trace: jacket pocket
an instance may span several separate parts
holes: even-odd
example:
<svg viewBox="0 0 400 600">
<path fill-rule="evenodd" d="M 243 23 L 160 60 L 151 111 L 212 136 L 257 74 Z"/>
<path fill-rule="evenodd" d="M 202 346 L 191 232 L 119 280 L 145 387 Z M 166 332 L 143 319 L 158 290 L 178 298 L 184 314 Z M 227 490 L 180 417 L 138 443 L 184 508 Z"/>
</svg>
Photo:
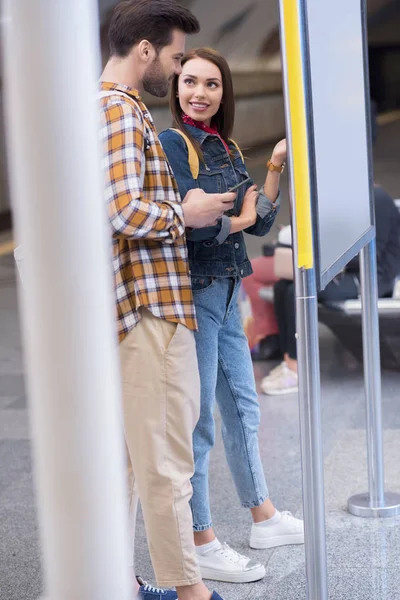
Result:
<svg viewBox="0 0 400 600">
<path fill-rule="evenodd" d="M 207 170 L 203 165 L 199 173 L 198 180 L 199 186 L 207 193 L 222 193 L 226 191 L 223 176 L 222 169 L 211 169 Z"/>
</svg>

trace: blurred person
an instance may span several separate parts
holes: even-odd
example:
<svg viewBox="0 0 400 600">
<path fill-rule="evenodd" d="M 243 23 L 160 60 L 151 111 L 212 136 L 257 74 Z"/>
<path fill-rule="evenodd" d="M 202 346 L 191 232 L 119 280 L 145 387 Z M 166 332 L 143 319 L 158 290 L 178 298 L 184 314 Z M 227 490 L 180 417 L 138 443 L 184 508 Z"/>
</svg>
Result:
<svg viewBox="0 0 400 600">
<path fill-rule="evenodd" d="M 197 324 L 190 282 L 185 229 L 207 226 L 233 205 L 235 194 L 206 194 L 201 190 L 195 190 L 185 196 L 182 202 L 174 179 L 157 136 L 153 121 L 140 96 L 143 90 L 160 98 L 167 94 L 170 79 L 180 74 L 186 34 L 198 33 L 199 23 L 190 11 L 172 0 L 128 0 L 118 4 L 114 10 L 109 29 L 110 57 L 101 78 L 101 133 L 109 218 L 112 230 L 113 263 L 123 389 L 123 410 L 125 437 L 129 461 L 142 506 L 151 557 L 158 585 L 176 588 L 176 592 L 157 589 L 141 581 L 140 594 L 144 600 L 222 600 L 218 594 L 209 592 L 202 580 L 192 534 L 192 517 L 189 503 L 192 493 L 190 480 L 194 472 L 192 434 L 198 419 L 200 405 L 199 378 L 194 336 Z M 133 482 L 130 488 L 130 514 L 134 522 Z"/>
<path fill-rule="evenodd" d="M 260 292 L 262 288 L 267 287 L 272 288 L 278 280 L 274 272 L 274 260 L 273 256 L 260 256 L 251 260 L 252 273 L 243 280 L 243 287 L 249 299 L 251 306 L 251 321 L 248 326 L 246 333 L 251 351 L 253 360 L 272 360 L 281 356 L 279 348 L 279 330 L 275 314 L 273 302 L 268 301 L 260 297 Z"/>
<path fill-rule="evenodd" d="M 264 393 L 270 395 L 283 395 L 298 392 L 296 332 L 295 315 L 295 291 L 294 282 L 282 279 L 274 285 L 274 300 L 275 312 L 278 323 L 280 339 L 280 347 L 284 357 L 284 361 L 263 379 L 261 386 Z M 375 200 L 376 242 L 378 285 L 378 295 L 382 298 L 392 296 L 395 278 L 400 274 L 400 215 L 391 197 L 380 186 L 375 186 L 374 191 Z M 342 301 L 358 298 L 360 289 L 359 274 L 359 257 L 355 256 L 346 267 L 346 269 L 327 285 L 325 289 L 318 293 L 318 301 L 322 303 L 336 301 Z"/>
<path fill-rule="evenodd" d="M 280 227 L 280 229 L 276 245 L 263 245 L 263 256 L 257 257 L 251 260 L 253 273 L 243 280 L 243 286 L 249 299 L 251 316 L 246 332 L 253 360 L 276 360 L 282 358 L 279 341 L 279 329 L 275 314 L 273 294 L 269 300 L 260 296 L 262 288 L 270 288 L 273 292 L 273 286 L 280 278 L 276 273 L 276 248 L 282 246 L 291 250 L 291 226 Z M 287 269 L 285 256 L 285 272 Z"/>
<path fill-rule="evenodd" d="M 279 182 L 286 158 L 286 141 L 282 140 L 274 148 L 264 186 L 259 192 L 251 180 L 237 192 L 235 207 L 209 227 L 188 231 L 187 235 L 192 284 L 199 329 L 195 334 L 201 384 L 201 413 L 193 437 L 195 468 L 191 505 L 193 516 L 194 537 L 202 574 L 205 578 L 236 583 L 255 581 L 265 576 L 265 569 L 262 564 L 238 553 L 217 539 L 213 529 L 210 507 L 208 474 L 210 453 L 215 441 L 214 407 L 217 400 L 222 420 L 222 432 L 226 456 L 242 506 L 250 509 L 253 520 L 249 546 L 260 549 L 304 542 L 303 522 L 293 517 L 290 513 L 277 511 L 269 497 L 259 450 L 258 435 L 260 412 L 248 342 L 244 334 L 237 300 L 242 278 L 251 273 L 251 266 L 247 256 L 243 233 L 264 236 L 271 228 L 279 207 Z M 160 134 L 160 139 L 175 175 L 182 199 L 191 190 L 200 188 L 209 193 L 225 191 L 249 178 L 240 150 L 230 138 L 234 123 L 234 100 L 231 72 L 225 59 L 214 50 L 202 48 L 190 52 L 184 57 L 182 74 L 175 74 L 170 93 L 170 103 L 175 127 Z M 193 173 L 193 148 L 196 153 L 199 170 L 197 179 Z"/>
</svg>

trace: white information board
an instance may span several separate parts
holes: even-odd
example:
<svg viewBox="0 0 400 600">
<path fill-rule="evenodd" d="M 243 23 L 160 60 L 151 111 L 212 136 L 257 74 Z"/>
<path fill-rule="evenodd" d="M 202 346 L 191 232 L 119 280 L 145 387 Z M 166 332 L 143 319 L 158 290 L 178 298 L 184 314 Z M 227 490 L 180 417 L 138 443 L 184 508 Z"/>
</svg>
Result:
<svg viewBox="0 0 400 600">
<path fill-rule="evenodd" d="M 368 126 L 366 115 L 366 98 L 364 37 L 362 13 L 360 9 L 360 0 L 336 0 L 332 2 L 317 0 L 307 0 L 306 6 L 311 90 L 313 113 L 314 154 L 317 202 L 317 214 L 320 282 L 324 285 L 349 261 L 369 239 L 373 218 L 371 213 Z"/>
<path fill-rule="evenodd" d="M 283 42 L 286 104 L 289 116 L 295 192 L 295 209 L 298 245 L 298 268 L 315 268 L 318 289 L 325 287 L 374 236 L 373 183 L 372 179 L 370 133 L 371 129 L 368 72 L 365 3 L 360 0 L 281 0 L 285 27 Z"/>
</svg>

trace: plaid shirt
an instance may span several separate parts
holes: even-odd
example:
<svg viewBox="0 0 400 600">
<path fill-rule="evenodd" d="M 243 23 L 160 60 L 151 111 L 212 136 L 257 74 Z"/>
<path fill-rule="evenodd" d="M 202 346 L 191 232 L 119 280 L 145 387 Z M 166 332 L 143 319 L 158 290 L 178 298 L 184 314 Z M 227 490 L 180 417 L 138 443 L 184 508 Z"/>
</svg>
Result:
<svg viewBox="0 0 400 600">
<path fill-rule="evenodd" d="M 140 319 L 139 307 L 146 307 L 156 316 L 172 322 L 180 323 L 194 331 L 197 327 L 189 272 L 183 211 L 175 180 L 159 141 L 152 118 L 137 91 L 126 86 L 102 82 L 101 91 L 116 91 L 116 94 L 101 97 L 101 139 L 103 146 L 103 164 L 106 180 L 106 195 L 109 217 L 113 234 L 113 266 L 116 296 L 119 340 L 121 341 Z"/>
</svg>

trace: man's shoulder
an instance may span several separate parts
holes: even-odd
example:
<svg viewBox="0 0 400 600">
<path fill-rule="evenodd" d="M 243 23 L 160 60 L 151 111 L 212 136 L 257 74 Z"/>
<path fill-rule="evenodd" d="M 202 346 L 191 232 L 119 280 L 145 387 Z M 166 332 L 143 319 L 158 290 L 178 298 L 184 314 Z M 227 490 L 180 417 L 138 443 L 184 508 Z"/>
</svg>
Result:
<svg viewBox="0 0 400 600">
<path fill-rule="evenodd" d="M 121 116 L 136 117 L 142 122 L 144 121 L 144 117 L 143 112 L 137 100 L 131 96 L 118 90 L 101 90 L 99 94 L 101 102 L 101 107 L 104 112 L 116 110 L 120 112 Z"/>
</svg>

